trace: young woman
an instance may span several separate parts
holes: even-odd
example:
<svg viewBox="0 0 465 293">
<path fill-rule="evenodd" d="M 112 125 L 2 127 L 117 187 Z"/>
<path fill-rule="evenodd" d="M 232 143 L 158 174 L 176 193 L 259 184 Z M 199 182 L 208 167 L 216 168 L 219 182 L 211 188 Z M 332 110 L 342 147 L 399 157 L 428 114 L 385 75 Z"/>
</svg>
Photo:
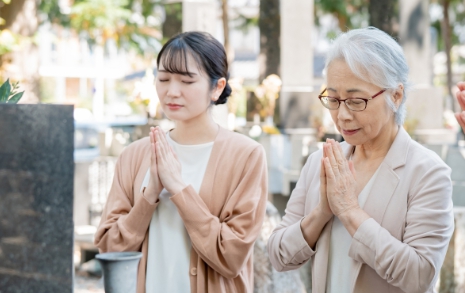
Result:
<svg viewBox="0 0 465 293">
<path fill-rule="evenodd" d="M 258 237 L 264 216 L 267 197 L 267 171 L 264 150 L 260 145 L 247 137 L 222 128 L 214 122 L 210 114 L 211 105 L 225 104 L 231 91 L 227 82 L 228 68 L 224 47 L 208 33 L 189 32 L 175 36 L 164 45 L 157 59 L 158 70 L 156 86 L 162 109 L 168 118 L 175 122 L 175 128 L 165 134 L 158 127 L 151 129 L 150 136 L 130 144 L 119 157 L 116 167 L 114 179 L 94 242 L 102 252 L 115 251 L 143 251 L 143 257 L 139 265 L 137 293 L 168 292 L 172 293 L 199 292 L 253 292 L 253 274 L 252 253 L 254 241 Z"/>
</svg>

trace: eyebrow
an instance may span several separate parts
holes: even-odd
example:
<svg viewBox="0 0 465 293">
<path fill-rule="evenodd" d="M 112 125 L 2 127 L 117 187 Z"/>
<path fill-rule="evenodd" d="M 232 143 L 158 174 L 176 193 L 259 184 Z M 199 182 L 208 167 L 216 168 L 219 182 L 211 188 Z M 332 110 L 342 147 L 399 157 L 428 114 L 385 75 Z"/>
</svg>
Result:
<svg viewBox="0 0 465 293">
<path fill-rule="evenodd" d="M 188 76 L 191 75 L 198 75 L 197 73 L 191 72 L 179 73 L 175 73 L 165 70 L 158 70 L 158 72 L 170 73 L 173 74 L 188 75 Z"/>
<path fill-rule="evenodd" d="M 365 92 L 359 89 L 349 89 L 345 91 L 348 93 L 354 93 Z M 337 92 L 337 90 L 329 87 L 327 89 L 328 91 L 332 91 Z"/>
</svg>

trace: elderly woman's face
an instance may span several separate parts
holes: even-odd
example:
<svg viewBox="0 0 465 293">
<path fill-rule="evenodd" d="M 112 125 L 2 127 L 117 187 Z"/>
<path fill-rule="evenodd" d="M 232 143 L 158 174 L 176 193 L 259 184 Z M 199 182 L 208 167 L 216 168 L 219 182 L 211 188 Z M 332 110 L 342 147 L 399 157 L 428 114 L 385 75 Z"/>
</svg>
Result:
<svg viewBox="0 0 465 293">
<path fill-rule="evenodd" d="M 339 109 L 330 111 L 333 120 L 338 130 L 349 144 L 358 145 L 373 143 L 384 134 L 388 135 L 393 127 L 397 127 L 394 120 L 394 114 L 385 101 L 382 94 L 373 99 L 370 98 L 383 89 L 360 79 L 351 71 L 345 61 L 341 60 L 335 60 L 328 66 L 327 83 L 328 95 L 343 100 L 353 98 L 357 98 L 370 99 L 365 110 L 359 112 L 348 109 L 344 103 L 341 103 Z"/>
</svg>

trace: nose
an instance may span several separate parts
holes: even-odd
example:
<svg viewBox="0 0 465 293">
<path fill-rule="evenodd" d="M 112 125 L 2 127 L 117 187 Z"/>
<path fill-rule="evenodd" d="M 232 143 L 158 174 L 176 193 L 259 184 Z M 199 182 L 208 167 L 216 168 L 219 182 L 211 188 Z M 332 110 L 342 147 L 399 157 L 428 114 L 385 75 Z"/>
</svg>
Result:
<svg viewBox="0 0 465 293">
<path fill-rule="evenodd" d="M 169 84 L 167 94 L 168 97 L 179 97 L 181 94 L 181 92 L 179 84 L 176 82 L 169 82 Z"/>
<path fill-rule="evenodd" d="M 339 109 L 336 111 L 338 111 L 338 115 L 337 116 L 338 120 L 343 120 L 341 121 L 348 120 L 352 120 L 353 116 L 353 114 L 351 110 L 349 109 L 348 108 L 344 102 L 343 101 L 340 105 Z"/>
</svg>

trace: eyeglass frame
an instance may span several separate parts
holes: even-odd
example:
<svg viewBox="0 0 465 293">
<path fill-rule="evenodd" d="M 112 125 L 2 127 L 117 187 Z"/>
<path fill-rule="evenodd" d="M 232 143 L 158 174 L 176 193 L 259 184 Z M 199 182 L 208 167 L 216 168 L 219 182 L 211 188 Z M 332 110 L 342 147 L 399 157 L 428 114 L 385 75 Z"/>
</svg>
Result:
<svg viewBox="0 0 465 293">
<path fill-rule="evenodd" d="M 329 110 L 335 110 L 339 109 L 342 102 L 344 102 L 344 103 L 349 110 L 357 112 L 360 112 L 365 110 L 367 106 L 369 100 L 371 100 L 375 98 L 385 92 L 388 89 L 384 89 L 372 96 L 371 97 L 370 99 L 362 98 L 349 98 L 342 100 L 337 98 L 331 97 L 332 98 L 337 100 L 338 102 L 339 103 L 337 108 L 335 109 L 330 109 L 326 107 L 322 100 L 323 97 L 330 97 L 328 96 L 322 96 L 325 91 L 326 93 L 327 89 L 326 87 L 318 96 L 319 99 L 323 106 Z M 363 100 L 365 103 L 365 108 L 361 110 L 352 110 L 346 103 L 347 100 L 351 100 L 352 99 L 356 99 Z"/>
</svg>

